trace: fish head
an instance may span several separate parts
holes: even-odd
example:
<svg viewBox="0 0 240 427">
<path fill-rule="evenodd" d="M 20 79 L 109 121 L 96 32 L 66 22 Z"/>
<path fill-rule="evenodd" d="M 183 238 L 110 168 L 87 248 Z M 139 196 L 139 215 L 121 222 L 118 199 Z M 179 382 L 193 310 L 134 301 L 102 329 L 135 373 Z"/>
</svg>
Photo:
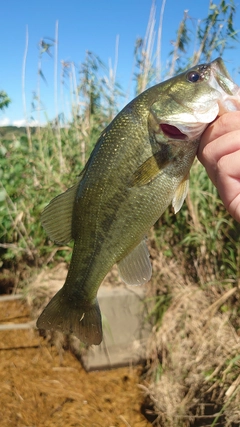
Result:
<svg viewBox="0 0 240 427">
<path fill-rule="evenodd" d="M 152 104 L 150 108 L 150 115 L 151 123 L 155 129 L 155 135 L 159 134 L 159 139 L 163 141 L 166 136 L 170 139 L 178 140 L 197 140 L 201 135 L 209 123 L 215 120 L 216 117 L 221 115 L 227 111 L 240 110 L 240 89 L 232 80 L 225 67 L 221 57 L 207 64 L 197 65 L 175 77 L 163 83 L 165 86 L 160 99 Z"/>
</svg>

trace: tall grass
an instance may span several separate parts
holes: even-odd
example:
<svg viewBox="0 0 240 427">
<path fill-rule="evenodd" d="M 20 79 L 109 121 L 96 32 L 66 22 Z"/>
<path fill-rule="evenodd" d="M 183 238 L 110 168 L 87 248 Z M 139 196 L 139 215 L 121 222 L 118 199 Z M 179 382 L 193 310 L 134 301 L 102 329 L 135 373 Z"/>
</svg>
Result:
<svg viewBox="0 0 240 427">
<path fill-rule="evenodd" d="M 69 187 L 80 173 L 100 133 L 114 117 L 118 111 L 119 102 L 124 103 L 123 91 L 117 82 L 118 38 L 116 42 L 116 56 L 114 64 L 109 63 L 107 68 L 98 56 L 88 51 L 82 64 L 77 68 L 73 62 L 58 60 L 58 23 L 56 23 L 55 39 L 41 39 L 39 43 L 38 60 L 38 83 L 33 103 L 39 116 L 42 108 L 41 93 L 41 86 L 45 84 L 43 61 L 44 55 L 51 56 L 55 78 L 55 106 L 56 118 L 45 125 L 34 128 L 27 127 L 25 133 L 2 135 L 0 145 L 1 158 L 0 169 L 1 182 L 0 191 L 0 249 L 2 266 L 16 269 L 20 261 L 32 265 L 41 265 L 52 260 L 51 253 L 56 253 L 56 247 L 49 241 L 40 225 L 40 214 L 45 205 L 55 196 Z M 190 192 L 183 210 L 175 217 L 169 209 L 155 226 L 155 234 L 160 247 L 167 248 L 169 256 L 178 256 L 180 252 L 188 273 L 193 275 L 202 284 L 207 280 L 223 280 L 227 278 L 236 281 L 238 274 L 238 237 L 239 227 L 227 214 L 222 206 L 215 190 L 202 167 L 197 163 L 192 167 Z M 235 6 L 232 0 L 228 5 L 222 0 L 217 4 L 210 2 L 206 19 L 198 21 L 194 28 L 189 14 L 185 11 L 176 33 L 176 40 L 172 43 L 173 49 L 169 56 L 169 61 L 163 66 L 161 58 L 161 43 L 165 1 L 163 1 L 158 22 L 156 3 L 152 3 L 145 36 L 136 40 L 134 48 L 134 62 L 131 86 L 137 94 L 163 78 L 169 77 L 193 63 L 212 59 L 212 57 L 223 53 L 227 46 L 236 35 L 233 25 Z M 25 78 L 28 43 L 28 33 L 26 33 L 26 47 L 23 60 L 22 81 L 24 113 L 27 118 L 27 110 L 25 96 Z M 69 259 L 70 251 L 66 248 L 58 248 L 55 260 L 60 258 Z M 69 120 L 65 108 L 68 102 L 71 106 L 71 114 Z M 61 70 L 61 78 L 60 87 L 57 86 L 58 66 Z"/>
<path fill-rule="evenodd" d="M 239 240 L 240 228 L 239 224 L 234 221 L 226 211 L 219 197 L 216 189 L 209 179 L 203 166 L 196 160 L 192 166 L 190 178 L 190 189 L 187 197 L 186 202 L 180 212 L 175 216 L 171 211 L 167 211 L 159 220 L 155 227 L 158 243 L 160 249 L 163 241 L 166 247 L 165 254 L 171 257 L 176 257 L 181 260 L 187 274 L 203 286 L 205 283 L 212 284 L 221 281 L 230 283 L 237 285 L 239 274 L 239 249 L 240 245 Z"/>
</svg>

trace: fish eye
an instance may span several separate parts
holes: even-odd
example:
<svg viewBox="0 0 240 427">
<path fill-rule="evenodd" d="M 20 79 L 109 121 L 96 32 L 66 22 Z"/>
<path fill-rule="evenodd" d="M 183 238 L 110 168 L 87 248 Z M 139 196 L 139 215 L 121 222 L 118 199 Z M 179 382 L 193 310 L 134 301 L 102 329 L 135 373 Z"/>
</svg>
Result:
<svg viewBox="0 0 240 427">
<path fill-rule="evenodd" d="M 200 78 L 201 76 L 199 75 L 201 74 L 196 71 L 190 71 L 187 75 L 187 79 L 188 81 L 193 83 L 197 82 Z"/>
</svg>

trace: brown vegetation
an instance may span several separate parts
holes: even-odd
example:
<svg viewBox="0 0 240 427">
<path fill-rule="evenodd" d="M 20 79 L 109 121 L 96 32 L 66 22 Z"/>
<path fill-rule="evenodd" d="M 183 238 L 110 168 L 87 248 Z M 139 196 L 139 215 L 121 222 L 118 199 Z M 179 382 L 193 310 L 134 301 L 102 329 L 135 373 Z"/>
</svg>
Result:
<svg viewBox="0 0 240 427">
<path fill-rule="evenodd" d="M 149 362 L 148 379 L 149 387 L 142 387 L 148 399 L 153 403 L 158 419 L 154 425 L 159 426 L 183 427 L 198 426 L 240 426 L 240 342 L 239 325 L 239 317 L 228 309 L 229 304 L 233 307 L 239 307 L 239 290 L 237 286 L 232 287 L 231 283 L 225 283 L 224 287 L 217 284 L 201 288 L 193 283 L 181 273 L 175 262 L 167 263 L 163 255 L 158 255 L 154 262 L 155 268 L 161 271 L 158 281 L 171 289 L 172 300 L 161 321 L 153 330 L 153 334 L 149 343 L 148 358 Z"/>
</svg>

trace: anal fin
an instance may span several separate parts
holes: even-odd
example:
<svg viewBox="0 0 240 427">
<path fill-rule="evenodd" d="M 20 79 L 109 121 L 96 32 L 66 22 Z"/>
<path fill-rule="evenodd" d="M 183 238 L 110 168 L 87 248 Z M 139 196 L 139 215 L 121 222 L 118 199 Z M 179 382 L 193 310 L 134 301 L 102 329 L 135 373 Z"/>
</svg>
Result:
<svg viewBox="0 0 240 427">
<path fill-rule="evenodd" d="M 151 277 L 152 273 L 152 269 L 149 252 L 145 240 L 143 240 L 140 244 L 131 251 L 126 257 L 121 260 L 118 264 L 119 273 L 121 278 L 126 284 L 131 285 L 141 285 L 149 281 Z"/>
</svg>

